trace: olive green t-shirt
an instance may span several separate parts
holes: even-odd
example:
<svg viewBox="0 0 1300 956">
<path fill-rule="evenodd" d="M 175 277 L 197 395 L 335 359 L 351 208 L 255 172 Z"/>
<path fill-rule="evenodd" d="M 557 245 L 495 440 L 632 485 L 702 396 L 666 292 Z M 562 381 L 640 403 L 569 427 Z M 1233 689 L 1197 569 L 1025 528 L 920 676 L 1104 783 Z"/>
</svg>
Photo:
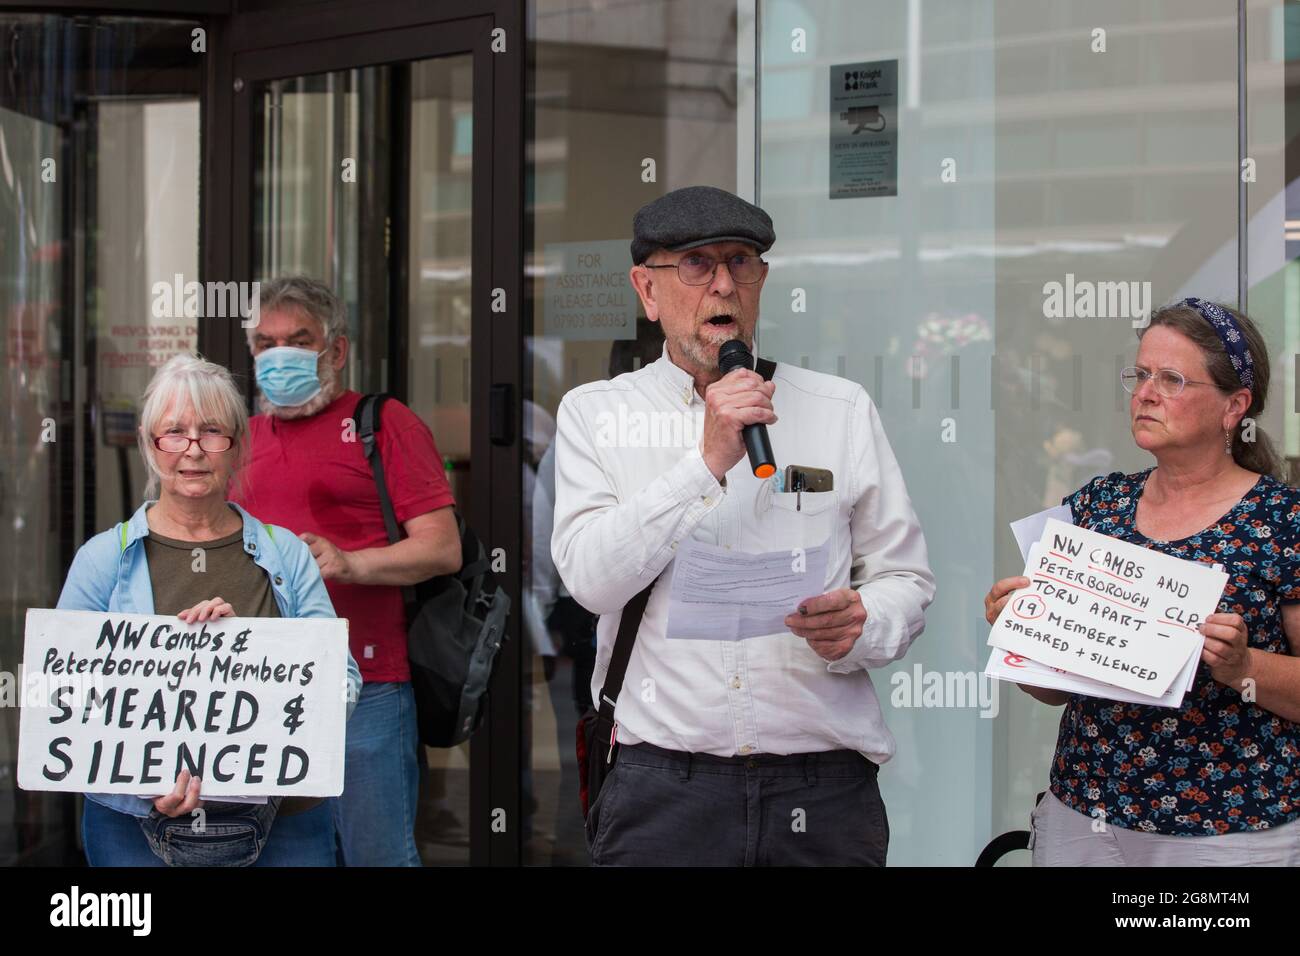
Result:
<svg viewBox="0 0 1300 956">
<path fill-rule="evenodd" d="M 243 529 L 228 536 L 208 541 L 192 542 L 168 538 L 151 530 L 144 540 L 156 614 L 175 615 L 213 597 L 220 597 L 230 604 L 238 617 L 279 617 L 280 613 L 269 578 L 243 547 Z"/>
</svg>

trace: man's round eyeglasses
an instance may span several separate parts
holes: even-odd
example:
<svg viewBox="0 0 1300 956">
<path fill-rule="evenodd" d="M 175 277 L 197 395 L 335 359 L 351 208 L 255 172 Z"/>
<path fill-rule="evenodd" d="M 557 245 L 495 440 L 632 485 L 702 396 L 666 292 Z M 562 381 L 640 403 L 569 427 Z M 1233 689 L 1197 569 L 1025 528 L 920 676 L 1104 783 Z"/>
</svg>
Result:
<svg viewBox="0 0 1300 956">
<path fill-rule="evenodd" d="M 1128 367 L 1121 370 L 1120 379 L 1123 388 L 1130 393 L 1136 392 L 1150 379 L 1154 378 L 1156 390 L 1164 398 L 1173 398 L 1178 396 L 1186 385 L 1202 385 L 1219 387 L 1213 383 L 1186 380 L 1182 373 L 1172 369 L 1160 369 L 1153 372 L 1137 367 Z"/>
<path fill-rule="evenodd" d="M 675 264 L 655 265 L 645 265 L 650 269 L 675 268 L 682 284 L 696 286 L 711 284 L 721 261 L 702 255 L 686 255 Z M 761 279 L 767 264 L 760 256 L 736 255 L 724 260 L 733 281 L 740 284 L 753 284 Z"/>
<path fill-rule="evenodd" d="M 169 453 L 180 453 L 187 452 L 192 444 L 197 443 L 203 451 L 211 453 L 227 451 L 233 446 L 233 437 L 224 435 L 210 434 L 195 438 L 177 434 L 167 434 L 153 438 L 153 443 L 158 450 Z"/>
</svg>

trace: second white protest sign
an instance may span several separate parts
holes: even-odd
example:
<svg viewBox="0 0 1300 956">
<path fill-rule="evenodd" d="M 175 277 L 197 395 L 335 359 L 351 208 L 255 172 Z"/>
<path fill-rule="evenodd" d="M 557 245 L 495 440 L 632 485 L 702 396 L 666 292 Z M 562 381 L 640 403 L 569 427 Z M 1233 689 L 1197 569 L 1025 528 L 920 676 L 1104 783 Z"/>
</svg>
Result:
<svg viewBox="0 0 1300 956">
<path fill-rule="evenodd" d="M 1030 587 L 1013 593 L 993 626 L 987 643 L 1044 664 L 1150 696 L 1162 696 L 1199 644 L 1197 627 L 1215 610 L 1228 576 L 1204 564 L 1186 561 L 1051 518 L 1040 537 L 1041 554 L 1025 572 Z"/>
</svg>

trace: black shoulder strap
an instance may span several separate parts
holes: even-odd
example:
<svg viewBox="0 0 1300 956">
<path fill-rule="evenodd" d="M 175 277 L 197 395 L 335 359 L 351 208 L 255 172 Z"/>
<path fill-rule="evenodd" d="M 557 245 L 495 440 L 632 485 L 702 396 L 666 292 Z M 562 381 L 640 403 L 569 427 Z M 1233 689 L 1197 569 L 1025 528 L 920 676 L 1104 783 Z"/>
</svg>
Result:
<svg viewBox="0 0 1300 956">
<path fill-rule="evenodd" d="M 653 581 L 626 604 L 622 612 L 614 648 L 604 682 L 601 689 L 598 707 L 600 717 L 612 724 L 617 699 L 620 692 L 635 641 L 655 581 Z"/>
<path fill-rule="evenodd" d="M 382 406 L 389 396 L 385 394 L 372 394 L 361 397 L 354 413 L 354 418 L 365 456 L 371 467 L 375 480 L 386 529 L 390 543 L 397 543 L 402 539 L 387 487 L 382 458 L 379 452 L 375 436 L 381 427 L 381 414 Z"/>
<path fill-rule="evenodd" d="M 386 483 L 382 458 L 375 437 L 381 426 L 381 414 L 382 406 L 389 396 L 385 394 L 368 394 L 360 399 L 354 412 L 354 418 L 365 456 L 369 462 L 375 482 L 387 533 L 390 543 L 398 543 L 402 538 Z M 413 587 L 402 587 L 403 600 L 409 622 L 413 616 L 416 595 Z"/>
<path fill-rule="evenodd" d="M 771 360 L 760 357 L 756 359 L 755 369 L 765 381 L 770 381 L 774 373 L 777 364 Z"/>
</svg>

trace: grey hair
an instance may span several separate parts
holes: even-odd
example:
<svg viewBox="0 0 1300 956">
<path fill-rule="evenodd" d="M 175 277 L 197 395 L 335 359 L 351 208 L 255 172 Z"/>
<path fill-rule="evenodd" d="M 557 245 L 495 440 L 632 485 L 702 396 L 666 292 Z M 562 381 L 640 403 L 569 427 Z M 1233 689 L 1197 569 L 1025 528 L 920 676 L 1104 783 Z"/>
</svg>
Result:
<svg viewBox="0 0 1300 956">
<path fill-rule="evenodd" d="M 153 437 L 160 420 L 177 404 L 191 404 L 200 421 L 221 425 L 234 440 L 231 450 L 234 455 L 232 475 L 237 476 L 247 456 L 249 441 L 248 419 L 244 398 L 227 369 L 195 354 L 181 353 L 174 356 L 158 369 L 144 392 L 137 441 L 149 475 L 144 497 L 149 501 L 157 496 L 161 475 L 154 457 Z"/>
<path fill-rule="evenodd" d="M 323 331 L 327 346 L 347 332 L 347 316 L 346 309 L 341 301 L 327 285 L 318 279 L 304 275 L 290 275 L 260 282 L 259 313 L 290 308 L 299 309 L 319 323 Z M 257 326 L 247 328 L 247 336 L 250 346 L 256 332 Z"/>
<path fill-rule="evenodd" d="M 1163 326 L 1183 335 L 1201 350 L 1210 377 L 1223 394 L 1228 395 L 1244 387 L 1220 338 L 1206 318 L 1192 306 L 1179 302 L 1157 310 L 1151 315 L 1149 325 L 1138 331 L 1139 341 L 1150 328 Z M 1253 357 L 1254 382 L 1251 388 L 1251 402 L 1242 420 L 1258 417 L 1263 413 L 1269 392 L 1270 362 L 1265 341 L 1256 324 L 1244 313 L 1225 304 L 1215 303 L 1226 313 L 1231 314 L 1241 332 Z M 1269 437 L 1259 427 L 1255 429 L 1252 441 L 1245 441 L 1242 425 L 1239 421 L 1231 438 L 1231 452 L 1236 463 L 1247 470 L 1271 476 L 1289 485 L 1288 466 L 1277 453 Z"/>
</svg>

